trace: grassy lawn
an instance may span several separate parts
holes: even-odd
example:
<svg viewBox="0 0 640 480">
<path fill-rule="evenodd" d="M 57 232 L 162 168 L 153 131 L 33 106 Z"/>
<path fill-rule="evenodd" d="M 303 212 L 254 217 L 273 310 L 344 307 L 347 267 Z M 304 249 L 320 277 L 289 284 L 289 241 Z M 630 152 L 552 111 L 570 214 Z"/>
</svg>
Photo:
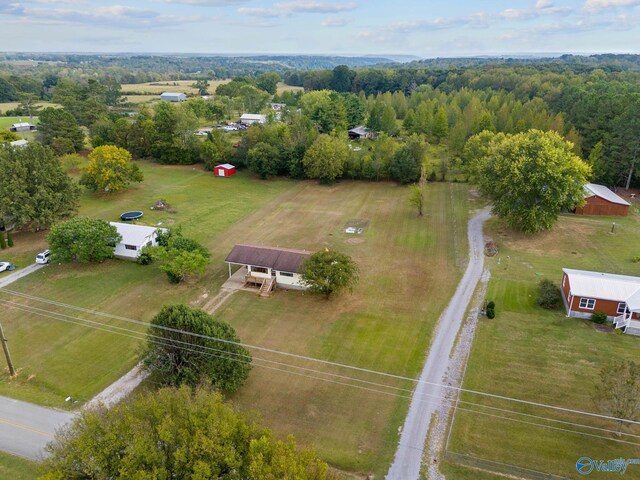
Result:
<svg viewBox="0 0 640 480">
<path fill-rule="evenodd" d="M 37 463 L 15 456 L 0 451 L 0 478 L 4 479 L 19 480 L 32 480 L 37 477 L 38 473 L 37 467 Z"/>
<path fill-rule="evenodd" d="M 260 182 L 242 174 L 230 179 L 215 178 L 211 173 L 193 167 L 162 167 L 141 161 L 146 180 L 128 191 L 109 196 L 84 193 L 79 214 L 116 221 L 123 210 L 140 209 L 145 212 L 145 223 L 152 225 L 184 226 L 184 233 L 206 244 L 212 252 L 213 260 L 208 273 L 196 282 L 177 286 L 170 285 L 163 274 L 154 267 L 145 268 L 126 261 L 114 260 L 98 265 L 51 265 L 11 285 L 10 289 L 24 292 L 70 304 L 148 321 L 163 304 L 178 302 L 193 302 L 218 290 L 224 269 L 220 262 L 227 252 L 216 249 L 217 238 L 225 230 L 260 207 L 260 201 L 267 201 L 294 186 L 294 182 L 282 181 Z M 139 340 L 61 322 L 15 310 L 6 310 L 11 313 L 2 319 L 5 332 L 11 340 L 12 355 L 20 373 L 17 380 L 8 381 L 5 371 L 0 378 L 0 393 L 46 405 L 69 408 L 64 399 L 69 395 L 81 402 L 87 400 L 129 369 L 136 362 Z M 45 231 L 35 234 L 19 234 L 15 236 L 16 247 L 1 252 L 3 261 L 13 261 L 19 267 L 32 263 L 36 253 L 46 246 Z M 161 198 L 167 200 L 177 212 L 172 214 L 151 211 L 148 207 Z M 78 315 L 74 312 L 31 302 L 30 305 L 56 312 Z M 17 299 L 0 293 L 0 300 Z"/>
<path fill-rule="evenodd" d="M 499 243 L 499 255 L 490 261 L 492 276 L 486 297 L 496 301 L 497 317 L 493 320 L 481 320 L 475 338 L 464 384 L 466 388 L 580 410 L 595 411 L 591 396 L 602 365 L 612 360 L 640 358 L 640 337 L 597 332 L 590 321 L 566 318 L 564 311 L 548 312 L 535 305 L 537 283 L 543 276 L 560 283 L 562 267 L 635 275 L 639 275 L 638 266 L 630 261 L 637 252 L 636 238 L 640 232 L 638 212 L 636 208 L 628 218 L 563 216 L 553 231 L 529 237 L 506 230 L 496 219 L 489 224 L 488 233 Z M 615 442 L 611 434 L 554 423 L 550 425 L 606 436 L 602 439 L 529 425 L 499 418 L 458 410 L 449 450 L 482 458 L 572 478 L 581 478 L 575 468 L 575 461 L 583 456 L 599 459 L 640 458 L 640 447 Z M 616 429 L 613 423 L 582 416 L 563 414 L 546 409 L 522 406 L 465 394 L 463 400 L 604 428 Z M 543 423 L 539 420 L 518 416 L 520 420 Z M 615 478 L 593 472 L 593 478 Z M 615 234 L 609 234 L 613 220 L 617 225 Z M 490 413 L 506 416 L 510 415 L 494 411 Z"/>
<path fill-rule="evenodd" d="M 324 187 L 309 183 L 285 193 L 265 208 L 228 230 L 220 245 L 225 252 L 234 242 L 254 242 L 315 250 L 325 247 L 336 248 L 352 256 L 360 266 L 361 280 L 351 295 L 346 293 L 328 301 L 305 293 L 280 291 L 267 300 L 242 292 L 232 297 L 216 314 L 232 324 L 245 341 L 267 347 L 396 374 L 414 376 L 419 372 L 435 323 L 457 284 L 466 253 L 467 186 L 444 183 L 428 184 L 426 216 L 418 219 L 408 204 L 406 189 L 395 185 L 358 182 L 345 182 L 335 187 Z M 293 433 L 302 442 L 315 444 L 321 456 L 340 468 L 352 471 L 375 472 L 377 477 L 383 477 L 396 447 L 398 427 L 402 424 L 407 405 L 406 399 L 255 367 L 247 384 L 233 399 L 243 409 L 257 409 L 268 424 L 280 434 Z M 352 218 L 369 222 L 362 237 L 354 238 L 342 232 Z M 379 377 L 357 375 L 365 379 L 406 388 L 410 386 Z M 302 362 L 299 366 L 327 370 L 317 364 Z M 331 369 L 335 373 L 352 376 L 354 371 Z M 269 359 L 290 362 L 287 358 L 273 356 Z M 265 358 L 264 352 L 254 352 L 257 357 Z"/>
<path fill-rule="evenodd" d="M 174 81 L 163 81 L 134 84 L 122 84 L 122 92 L 130 92 L 139 95 L 147 95 L 154 94 L 159 95 L 164 92 L 173 92 L 189 94 L 197 94 L 198 90 L 192 86 L 196 82 L 193 80 L 178 80 Z M 227 83 L 231 80 L 217 80 L 213 81 L 209 80 L 209 91 L 213 93 L 218 85 Z"/>
<path fill-rule="evenodd" d="M 361 280 L 352 295 L 346 293 L 328 301 L 300 292 L 278 291 L 271 299 L 262 299 L 251 293 L 238 292 L 217 314 L 232 324 L 246 342 L 411 377 L 418 373 L 437 318 L 453 292 L 464 266 L 466 254 L 467 187 L 461 184 L 435 183 L 428 185 L 426 215 L 419 219 L 407 201 L 407 189 L 388 183 L 343 182 L 329 187 L 306 182 L 256 180 L 242 173 L 231 179 L 220 179 L 193 167 L 164 167 L 142 162 L 145 182 L 117 195 L 83 194 L 80 214 L 116 221 L 122 211 L 142 208 L 146 225 L 182 226 L 185 234 L 204 243 L 212 253 L 212 263 L 202 279 L 176 287 L 170 285 L 157 269 L 115 260 L 99 265 L 51 265 L 13 284 L 11 289 L 84 307 L 147 321 L 163 304 L 177 302 L 203 305 L 218 289 L 228 274 L 223 260 L 234 243 L 249 242 L 315 250 L 332 246 L 353 256 L 361 268 Z M 340 468 L 383 475 L 393 455 L 407 406 L 407 399 L 256 367 L 245 387 L 232 398 L 243 410 L 256 410 L 279 435 L 294 433 L 302 444 L 315 444 L 319 454 Z M 135 363 L 141 341 L 10 309 L 11 314 L 3 323 L 20 374 L 16 381 L 0 380 L 0 394 L 69 409 L 63 398 L 69 395 L 82 403 L 128 370 Z M 28 261 L 43 244 L 43 234 L 16 237 L 16 248 L 6 251 L 17 262 Z M 30 301 L 32 306 L 121 326 L 125 324 Z M 342 232 L 352 219 L 367 223 L 362 236 L 350 236 Z M 148 208 L 158 199 L 165 199 L 177 213 L 153 211 Z M 378 377 L 358 375 L 365 379 L 407 388 L 412 386 Z M 335 369 L 334 373 L 351 376 L 353 371 Z M 24 302 L 0 293 L 0 298 Z"/>
<path fill-rule="evenodd" d="M 25 122 L 29 122 L 29 116 L 27 115 L 23 117 L 0 117 L 0 129 L 9 129 L 14 123 Z M 37 124 L 38 122 L 38 118 L 34 116 L 34 123 Z M 25 132 L 18 132 L 18 134 L 23 133 L 27 133 Z"/>
</svg>

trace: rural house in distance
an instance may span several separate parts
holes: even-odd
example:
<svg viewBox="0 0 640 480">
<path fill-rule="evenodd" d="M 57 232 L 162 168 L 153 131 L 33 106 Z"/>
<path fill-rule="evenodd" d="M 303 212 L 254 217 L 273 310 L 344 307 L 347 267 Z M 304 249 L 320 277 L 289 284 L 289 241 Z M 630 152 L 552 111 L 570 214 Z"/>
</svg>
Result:
<svg viewBox="0 0 640 480">
<path fill-rule="evenodd" d="M 585 215 L 627 216 L 628 214 L 630 203 L 626 201 L 605 186 L 596 184 L 589 183 L 584 186 L 584 195 L 586 203 L 583 207 L 576 208 L 575 213 Z"/>
<path fill-rule="evenodd" d="M 160 95 L 160 99 L 164 101 L 175 102 L 183 102 L 187 100 L 187 96 L 183 93 L 167 92 L 165 92 Z"/>
<path fill-rule="evenodd" d="M 276 287 L 292 289 L 306 289 L 301 276 L 303 263 L 310 255 L 309 251 L 273 247 L 239 244 L 234 246 L 225 261 L 229 266 L 229 277 L 232 277 L 231 265 L 241 265 L 245 283 L 260 285 L 260 294 L 267 294 Z"/>
<path fill-rule="evenodd" d="M 568 317 L 589 318 L 596 312 L 604 312 L 613 323 L 616 329 L 621 328 L 625 333 L 640 335 L 640 277 L 569 269 L 563 268 L 562 286 L 563 298 Z"/>
</svg>

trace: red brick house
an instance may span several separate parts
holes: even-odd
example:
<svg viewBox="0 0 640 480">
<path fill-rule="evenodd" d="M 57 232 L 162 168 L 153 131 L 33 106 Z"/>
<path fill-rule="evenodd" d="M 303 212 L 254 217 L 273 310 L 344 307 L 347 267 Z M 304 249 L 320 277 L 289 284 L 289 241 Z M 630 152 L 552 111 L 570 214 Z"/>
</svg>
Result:
<svg viewBox="0 0 640 480">
<path fill-rule="evenodd" d="M 615 328 L 622 328 L 625 333 L 640 335 L 640 277 L 636 277 L 605 273 L 568 269 L 563 268 L 562 289 L 567 316 L 582 318 L 590 318 L 596 312 L 604 312 L 613 323 Z"/>
<path fill-rule="evenodd" d="M 615 216 L 627 216 L 628 214 L 630 203 L 623 199 L 608 188 L 602 185 L 594 184 L 589 183 L 584 186 L 584 196 L 586 204 L 582 207 L 576 207 L 575 214 L 590 215 Z"/>
</svg>

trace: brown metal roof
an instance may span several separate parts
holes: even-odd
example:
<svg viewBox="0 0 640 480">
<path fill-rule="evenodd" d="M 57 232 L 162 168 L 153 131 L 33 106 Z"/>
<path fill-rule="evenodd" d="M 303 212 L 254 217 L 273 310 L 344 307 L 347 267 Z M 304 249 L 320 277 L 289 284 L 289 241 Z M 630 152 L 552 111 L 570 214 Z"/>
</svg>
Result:
<svg viewBox="0 0 640 480">
<path fill-rule="evenodd" d="M 256 266 L 270 268 L 280 271 L 296 273 L 300 273 L 304 261 L 310 256 L 310 252 L 303 250 L 299 250 L 262 246 L 239 244 L 234 246 L 232 250 L 224 261 L 228 263 Z"/>
</svg>

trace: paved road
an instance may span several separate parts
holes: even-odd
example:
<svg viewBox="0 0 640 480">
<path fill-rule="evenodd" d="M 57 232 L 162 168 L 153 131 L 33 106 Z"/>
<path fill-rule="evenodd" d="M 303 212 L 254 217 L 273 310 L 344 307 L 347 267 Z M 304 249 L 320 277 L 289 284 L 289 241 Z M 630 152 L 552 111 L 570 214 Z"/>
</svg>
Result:
<svg viewBox="0 0 640 480">
<path fill-rule="evenodd" d="M 386 477 L 387 480 L 418 480 L 422 461 L 423 451 L 432 415 L 437 408 L 438 402 L 428 400 L 444 394 L 444 388 L 430 383 L 440 384 L 447 370 L 457 334 L 463 322 L 465 312 L 483 272 L 484 252 L 483 224 L 490 217 L 489 208 L 480 211 L 470 219 L 468 227 L 469 253 L 469 264 L 448 306 L 441 316 L 425 363 L 417 385 L 414 391 L 408 414 L 405 421 L 394 460 Z"/>
<path fill-rule="evenodd" d="M 0 450 L 24 457 L 36 460 L 41 455 L 46 444 L 53 439 L 56 430 L 66 424 L 73 418 L 74 414 L 57 410 L 45 408 L 28 403 L 0 396 Z"/>
<path fill-rule="evenodd" d="M 23 277 L 28 275 L 41 268 L 46 265 L 40 264 L 35 264 L 35 263 L 26 267 L 12 272 L 7 274 L 3 273 L 0 277 L 0 288 L 5 287 Z"/>
</svg>

